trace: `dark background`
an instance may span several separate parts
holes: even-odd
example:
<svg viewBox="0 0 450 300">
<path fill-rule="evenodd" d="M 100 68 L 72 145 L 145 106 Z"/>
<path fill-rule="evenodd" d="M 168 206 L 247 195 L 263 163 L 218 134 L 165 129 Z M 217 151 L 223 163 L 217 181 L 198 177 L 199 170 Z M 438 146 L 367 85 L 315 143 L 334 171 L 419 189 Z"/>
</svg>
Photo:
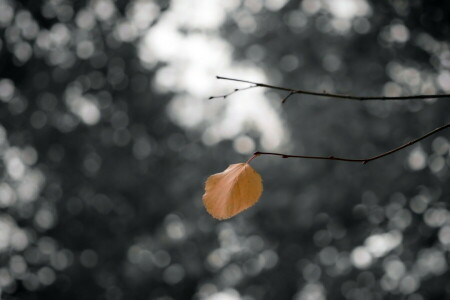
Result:
<svg viewBox="0 0 450 300">
<path fill-rule="evenodd" d="M 228 221 L 216 221 L 202 207 L 203 184 L 207 177 L 248 159 L 253 151 L 275 151 L 294 154 L 366 157 L 386 151 L 450 121 L 450 100 L 356 102 L 295 95 L 284 106 L 279 103 L 285 94 L 257 89 L 237 93 L 226 99 L 206 100 L 209 96 L 223 94 L 243 85 L 214 80 L 215 74 L 305 89 L 369 96 L 450 93 L 450 1 L 283 0 L 187 1 L 141 0 L 130 1 L 0 0 L 0 251 L 0 290 L 2 299 L 209 299 L 213 300 L 254 299 L 409 299 L 450 299 L 449 270 L 450 229 L 449 196 L 449 132 L 441 132 L 405 150 L 365 165 L 338 162 L 259 157 L 251 163 L 263 178 L 265 191 L 257 205 Z"/>
</svg>

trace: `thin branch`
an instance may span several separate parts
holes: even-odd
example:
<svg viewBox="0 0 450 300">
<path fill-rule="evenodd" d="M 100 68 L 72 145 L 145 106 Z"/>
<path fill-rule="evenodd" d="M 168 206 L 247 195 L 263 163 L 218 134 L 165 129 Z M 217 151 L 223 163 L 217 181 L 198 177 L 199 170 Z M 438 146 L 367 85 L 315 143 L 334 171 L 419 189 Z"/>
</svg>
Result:
<svg viewBox="0 0 450 300">
<path fill-rule="evenodd" d="M 291 96 L 296 93 L 293 91 L 291 91 L 287 96 L 282 99 L 281 103 L 284 104 L 289 98 Z"/>
<path fill-rule="evenodd" d="M 360 159 L 349 158 L 345 158 L 332 156 L 313 156 L 295 155 L 291 155 L 279 153 L 269 152 L 255 152 L 252 157 L 247 161 L 249 162 L 259 156 L 266 155 L 279 156 L 283 158 L 296 158 L 313 159 L 328 160 L 332 160 L 350 162 L 357 162 L 361 163 L 366 164 L 371 161 L 387 156 L 412 145 L 438 132 L 450 127 L 450 123 L 445 125 L 437 128 L 420 137 L 398 147 L 378 155 L 372 157 Z"/>
<path fill-rule="evenodd" d="M 208 98 L 209 100 L 218 98 L 222 98 L 225 99 L 229 96 L 237 92 L 250 89 L 253 88 L 258 87 L 258 86 L 254 84 L 252 85 L 247 87 L 241 88 L 237 88 L 233 90 L 233 91 L 227 94 L 223 95 L 216 96 L 212 96 Z"/>
<path fill-rule="evenodd" d="M 321 97 L 337 98 L 342 99 L 363 101 L 370 100 L 404 100 L 421 99 L 444 98 L 450 98 L 450 94 L 427 94 L 423 95 L 401 96 L 388 97 L 384 96 L 372 96 L 368 97 L 362 96 L 356 96 L 339 94 L 324 92 L 317 92 L 298 89 L 294 89 L 262 83 L 255 82 L 251 81 L 219 76 L 215 77 L 220 80 L 225 80 L 252 84 L 251 88 L 255 87 L 259 87 L 273 89 L 277 90 L 286 91 L 290 93 L 284 100 L 283 98 L 283 104 L 292 94 L 300 94 L 311 95 Z M 233 93 L 239 91 L 237 88 Z M 211 97 L 212 98 L 220 98 L 221 96 L 216 97 Z"/>
</svg>

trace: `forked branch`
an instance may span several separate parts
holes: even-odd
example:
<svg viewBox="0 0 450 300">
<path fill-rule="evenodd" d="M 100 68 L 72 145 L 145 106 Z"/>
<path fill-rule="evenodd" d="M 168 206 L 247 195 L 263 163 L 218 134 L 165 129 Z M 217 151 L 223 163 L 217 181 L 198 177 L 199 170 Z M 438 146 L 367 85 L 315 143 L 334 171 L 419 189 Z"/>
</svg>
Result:
<svg viewBox="0 0 450 300">
<path fill-rule="evenodd" d="M 228 94 L 221 96 L 213 96 L 208 99 L 221 98 L 225 98 L 230 95 L 239 91 L 252 88 L 259 87 L 266 88 L 288 92 L 288 94 L 282 101 L 282 103 L 285 103 L 289 97 L 295 94 L 300 94 L 316 96 L 321 97 L 336 98 L 341 99 L 362 101 L 373 100 L 405 100 L 422 99 L 445 98 L 450 98 L 450 94 L 426 94 L 422 95 L 402 96 L 395 96 L 391 97 L 383 96 L 358 96 L 339 94 L 324 92 L 317 92 L 298 89 L 294 89 L 278 86 L 262 83 L 255 82 L 251 81 L 219 76 L 215 77 L 220 80 L 225 80 L 246 83 L 250 84 L 250 86 L 245 88 L 240 89 L 236 89 L 232 92 Z"/>
<path fill-rule="evenodd" d="M 284 154 L 280 153 L 268 152 L 255 152 L 251 158 L 246 162 L 248 163 L 258 156 L 266 155 L 279 156 L 283 158 L 296 158 L 313 159 L 328 160 L 332 160 L 350 162 L 356 162 L 366 164 L 371 161 L 387 156 L 412 145 L 434 134 L 450 127 L 450 123 L 445 125 L 437 128 L 418 138 L 408 142 L 400 146 L 388 151 L 372 157 L 360 159 L 350 158 L 337 157 L 333 156 L 316 156 L 294 155 Z"/>
</svg>

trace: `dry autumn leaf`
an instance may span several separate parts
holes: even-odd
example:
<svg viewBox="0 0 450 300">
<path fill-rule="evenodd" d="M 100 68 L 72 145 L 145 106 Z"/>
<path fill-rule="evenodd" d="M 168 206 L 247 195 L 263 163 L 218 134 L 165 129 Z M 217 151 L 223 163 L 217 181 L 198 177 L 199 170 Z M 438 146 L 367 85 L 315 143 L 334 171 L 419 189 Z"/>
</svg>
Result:
<svg viewBox="0 0 450 300">
<path fill-rule="evenodd" d="M 247 163 L 231 164 L 224 172 L 212 175 L 207 180 L 205 186 L 205 193 L 203 196 L 203 202 L 206 209 L 215 219 L 226 219 L 232 217 L 255 204 L 262 194 L 262 180 L 260 175 Z"/>
</svg>

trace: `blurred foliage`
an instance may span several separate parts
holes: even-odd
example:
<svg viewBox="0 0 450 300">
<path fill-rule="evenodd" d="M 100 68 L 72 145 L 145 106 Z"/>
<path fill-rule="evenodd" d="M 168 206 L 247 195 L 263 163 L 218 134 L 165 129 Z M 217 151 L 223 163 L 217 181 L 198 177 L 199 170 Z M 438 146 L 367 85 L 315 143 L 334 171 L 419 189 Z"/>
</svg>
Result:
<svg viewBox="0 0 450 300">
<path fill-rule="evenodd" d="M 170 63 L 141 49 L 142 43 L 164 17 L 172 18 L 174 9 L 184 1 L 43 0 L 23 1 L 0 0 L 0 150 L 2 179 L 0 185 L 0 295 L 5 299 L 304 299 L 445 299 L 450 297 L 448 264 L 450 244 L 449 179 L 449 150 L 448 133 L 437 134 L 417 146 L 365 166 L 326 161 L 287 160 L 261 156 L 251 163 L 264 178 L 265 192 L 257 206 L 226 222 L 214 221 L 201 206 L 202 185 L 207 176 L 243 159 L 243 145 L 263 146 L 261 135 L 249 125 L 239 134 L 211 145 L 205 138 L 206 122 L 196 127 L 182 126 L 169 117 L 168 106 L 181 91 L 161 86 L 172 79 L 166 68 Z M 235 63 L 263 69 L 270 82 L 296 88 L 366 95 L 390 95 L 450 92 L 449 3 L 444 1 L 286 0 L 235 0 L 224 10 L 220 1 L 199 0 L 190 2 L 222 9 L 225 23 L 219 27 L 220 38 L 231 44 Z M 448 100 L 355 103 L 295 95 L 281 108 L 274 103 L 285 95 L 267 92 L 289 128 L 290 138 L 281 149 L 294 153 L 364 157 L 384 151 L 450 121 Z M 199 17 L 179 9 L 175 18 L 216 23 L 212 8 Z M 177 32 L 185 38 L 216 33 L 212 29 L 196 30 L 186 25 Z M 232 96 L 245 100 L 253 91 Z M 170 49 L 170 36 L 159 42 Z M 187 48 L 170 51 L 189 53 Z"/>
</svg>

